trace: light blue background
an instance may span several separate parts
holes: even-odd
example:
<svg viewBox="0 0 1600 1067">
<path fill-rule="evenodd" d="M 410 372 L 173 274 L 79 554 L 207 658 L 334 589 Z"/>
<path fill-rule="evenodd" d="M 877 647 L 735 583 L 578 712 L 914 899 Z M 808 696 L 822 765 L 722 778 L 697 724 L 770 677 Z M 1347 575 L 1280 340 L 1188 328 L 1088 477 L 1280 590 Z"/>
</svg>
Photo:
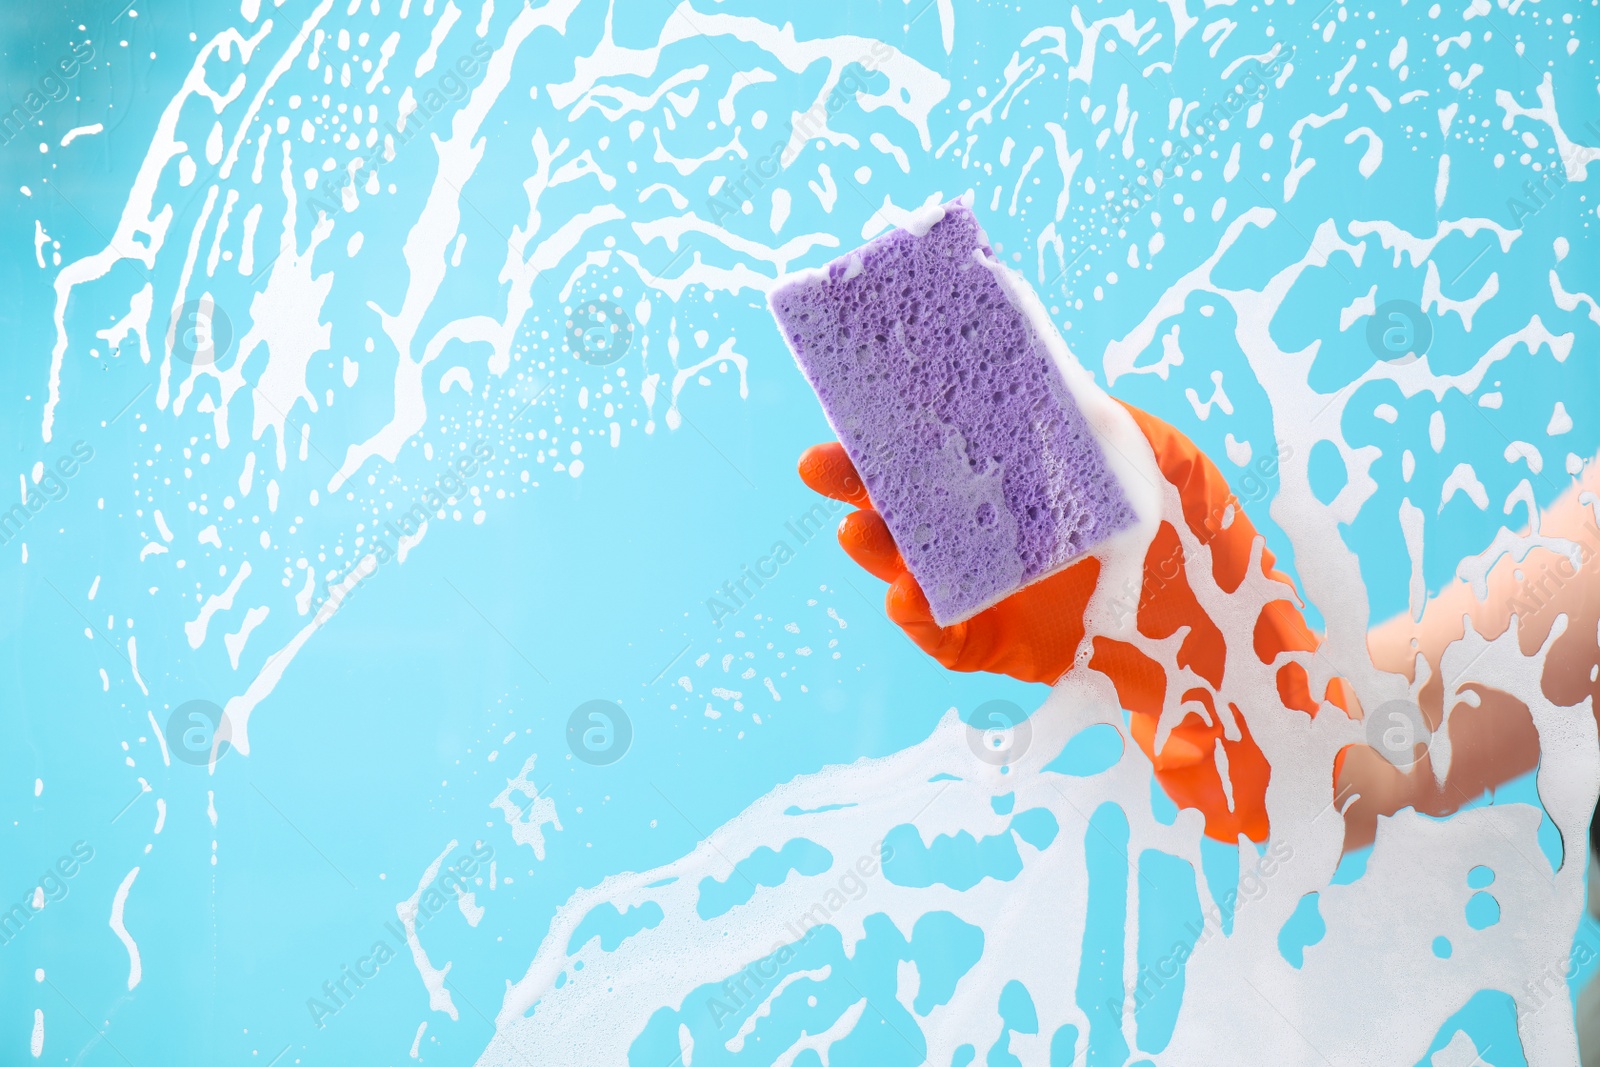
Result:
<svg viewBox="0 0 1600 1067">
<path fill-rule="evenodd" d="M 336 406 L 291 414 L 314 425 L 310 457 L 274 472 L 272 433 L 252 446 L 246 394 L 234 403 L 232 444 L 184 485 L 180 449 L 210 432 L 210 417 L 155 409 L 155 366 L 91 340 L 144 281 L 129 264 L 74 294 L 54 441 L 40 440 L 57 267 L 34 262 L 35 218 L 72 261 L 105 245 L 160 114 L 204 40 L 240 19 L 221 6 L 44 4 L 3 15 L 11 96 L 75 41 L 94 40 L 98 58 L 28 134 L 0 150 L 2 318 L 10 353 L 0 364 L 7 479 L 86 440 L 96 455 L 27 527 L 28 563 L 11 542 L 0 554 L 0 717 L 0 902 L 20 900 L 44 868 L 82 839 L 95 857 L 0 955 L 0 1063 L 24 1062 L 34 1007 L 46 1010 L 46 1063 L 261 1063 L 402 1063 L 418 1021 L 429 1016 L 425 1059 L 469 1064 L 487 1043 L 506 980 L 520 977 L 559 903 L 614 871 L 647 869 L 681 855 L 776 784 L 828 765 L 900 750 L 925 737 L 942 712 L 1001 697 L 1034 708 L 1044 691 L 1000 678 L 950 675 L 929 663 L 880 613 L 882 589 L 824 536 L 804 546 L 737 619 L 745 639 L 712 625 L 704 602 L 815 502 L 793 473 L 796 455 L 828 430 L 755 292 L 662 299 L 622 362 L 636 383 L 646 337 L 658 369 L 670 313 L 749 357 L 749 398 L 739 397 L 732 369 L 684 390 L 682 428 L 626 429 L 618 451 L 590 442 L 579 480 L 537 469 L 538 489 L 488 503 L 486 523 L 438 522 L 403 566 L 388 565 L 305 647 L 251 721 L 251 753 L 205 768 L 161 763 L 146 719 L 192 698 L 224 702 L 300 624 L 283 591 L 236 672 L 219 645 L 247 598 L 191 653 L 181 627 L 196 614 L 192 585 L 217 593 L 216 564 L 252 554 L 258 588 L 279 578 L 247 530 L 210 554 L 194 540 L 204 521 L 173 502 L 228 492 L 246 448 L 283 484 L 284 506 L 262 522 L 288 557 L 350 542 L 360 505 L 325 492 L 329 466 L 388 417 L 391 353 L 366 300 L 393 311 L 406 282 L 398 251 L 437 162 L 420 144 L 381 171 L 399 190 L 342 219 L 315 262 L 338 277 L 324 314 L 333 341 L 311 364 L 312 392 L 337 391 Z M 1487 69 L 1460 99 L 1446 209 L 1432 201 L 1440 137 L 1433 108 L 1375 112 L 1365 92 L 1343 97 L 1386 141 L 1383 167 L 1368 181 L 1354 173 L 1362 145 L 1307 134 L 1317 165 L 1288 206 L 1280 202 L 1292 122 L 1332 108 L 1327 85 L 1350 51 L 1346 28 L 1327 46 L 1311 25 L 1355 4 L 1231 6 L 1237 26 L 1216 59 L 1193 29 L 1173 58 L 1169 7 L 1138 3 L 1165 35 L 1143 57 L 1099 52 L 1092 85 L 1069 81 L 1058 59 L 976 143 L 994 176 L 923 151 L 891 112 L 848 109 L 834 122 L 863 145 L 815 150 L 776 181 L 795 195 L 785 236 L 827 231 L 847 250 L 885 195 L 904 208 L 971 190 L 996 247 L 1015 251 L 1086 367 L 1208 252 L 1236 213 L 1261 203 L 1283 212 L 1268 230 L 1250 232 L 1216 272 L 1218 284 L 1254 288 L 1300 255 L 1322 220 L 1386 219 L 1422 235 L 1440 218 L 1506 215 L 1527 170 L 1491 159 L 1522 150 L 1491 99 L 1503 87 L 1527 104 L 1547 68 L 1570 132 L 1595 115 L 1591 7 L 1539 4 L 1470 24 L 1497 36 L 1468 54 Z M 1434 369 L 1459 371 L 1536 307 L 1552 330 L 1578 335 L 1568 361 L 1518 352 L 1489 375 L 1506 397 L 1498 410 L 1368 385 L 1343 425 L 1350 444 L 1381 443 L 1377 491 L 1345 538 L 1360 554 L 1376 621 L 1404 609 L 1409 568 L 1395 515 L 1402 494 L 1429 511 L 1426 580 L 1434 591 L 1506 521 L 1497 507 L 1523 475 L 1499 458 L 1508 438 L 1538 440 L 1557 397 L 1576 422 L 1561 446 L 1587 458 L 1597 449 L 1592 321 L 1552 307 L 1547 279 L 1555 237 L 1571 239 L 1564 279 L 1593 279 L 1593 193 L 1573 182 L 1503 255 L 1487 233 L 1444 241 L 1434 256 L 1451 295 L 1475 292 L 1492 269 L 1502 285 L 1469 334 L 1435 315 Z M 609 373 L 577 362 L 560 342 L 559 281 L 607 234 L 659 271 L 673 259 L 659 241 L 644 246 L 627 223 L 663 214 L 666 199 L 637 195 L 654 180 L 679 183 L 702 218 L 709 167 L 686 180 L 651 160 L 653 143 L 594 111 L 570 122 L 545 91 L 595 46 L 607 7 L 584 2 L 562 36 L 537 30 L 487 122 L 487 155 L 463 193 L 468 254 L 448 278 L 428 321 L 495 307 L 503 239 L 523 218 L 533 128 L 591 147 L 619 186 L 577 181 L 546 194 L 546 227 L 608 198 L 629 216 L 594 233 L 534 290 L 538 326 L 523 328 L 511 377 L 485 375 L 482 349 L 453 351 L 428 371 L 429 439 L 440 450 L 485 436 L 508 463 L 524 445 L 507 426 L 543 359 L 561 384 L 526 420 L 541 427 Z M 1095 145 L 1079 97 L 1111 105 L 1125 82 L 1145 135 L 1162 128 L 1168 97 L 1215 98 L 1224 61 L 1275 41 L 1294 43 L 1296 76 L 1268 94 L 1261 127 L 1244 138 L 1247 178 L 1225 187 L 1216 161 L 1184 188 L 1200 219 L 1187 227 L 1161 202 L 1167 246 L 1148 271 L 1125 266 L 1126 246 L 1154 231 L 1146 212 L 1121 240 L 1103 238 L 1082 181 L 1120 182 L 1129 164 Z M 1003 86 L 1006 62 L 1032 27 L 1068 19 L 1057 5 L 957 4 L 953 53 L 921 4 L 747 5 L 713 5 L 793 25 L 799 39 L 849 32 L 886 39 L 954 83 L 931 119 L 934 147 L 968 122 L 955 102 Z M 460 1022 L 430 1013 L 409 957 L 393 961 L 320 1031 L 304 1002 L 372 945 L 446 841 L 485 839 L 515 882 L 487 894 L 483 927 L 444 917 L 426 939 L 433 960 L 450 960 Z M 1173 422 L 1220 460 L 1225 432 L 1269 447 L 1268 403 L 1234 342 L 1228 305 L 1195 297 L 1181 318 L 1186 361 L 1170 378 L 1125 378 L 1115 394 Z M 1361 329 L 1331 331 L 1339 309 L 1377 283 L 1379 298 L 1420 299 L 1424 272 L 1369 240 L 1360 268 L 1341 254 L 1297 285 L 1272 328 L 1284 349 L 1322 342 L 1310 381 L 1331 392 L 1372 363 Z M 765 723 L 703 718 L 704 697 L 673 685 L 697 656 L 749 648 L 785 696 L 769 707 L 757 680 L 743 686 Z M 1412 39 L 1413 86 L 1453 95 L 1434 50 L 1436 24 L 1416 1 L 1379 5 L 1355 79 L 1391 88 L 1381 64 L 1398 32 Z M 672 45 L 662 68 L 710 67 L 697 109 L 671 142 L 675 155 L 698 156 L 729 137 L 703 128 L 731 73 L 756 61 L 754 47 L 723 37 Z M 1086 149 L 1063 233 L 1085 272 L 1046 288 L 1031 264 L 1061 187 L 1045 121 Z M 487 802 L 535 751 L 534 777 L 561 815 L 544 862 L 534 864 Z M 595 697 L 620 702 L 636 732 L 627 757 L 606 768 L 566 758 L 567 715 Z M 152 276 L 162 317 L 211 171 L 179 190 L 170 167 L 159 188 L 178 214 Z M 737 119 L 807 107 L 827 69 L 824 63 L 740 93 Z M 136 488 L 170 475 L 156 499 L 178 534 L 173 556 L 140 564 Z M 439 469 L 409 447 L 396 465 L 369 461 L 352 487 L 404 499 Z M 127 991 L 127 955 L 106 926 L 112 893 L 138 864 L 126 918 L 143 956 L 143 982 Z M 911 1062 L 906 1044 L 881 1030 L 834 1048 L 836 1064 Z M 654 41 L 669 5 L 622 0 L 614 35 L 636 48 Z M 1522 1062 L 1506 1049 L 1509 1008 L 1461 1016 L 1494 1067 Z M 1459 462 L 1474 462 L 1492 506 L 1481 512 L 1461 494 L 1434 516 L 1442 481 Z M 310 6 L 290 0 L 250 67 L 251 88 Z M 1182 391 L 1210 396 L 1210 371 L 1222 370 L 1237 414 L 1200 421 Z M 619 283 L 631 309 L 645 287 L 616 260 L 578 285 L 578 297 Z M 218 298 L 241 335 L 249 323 L 247 282 L 224 268 Z M 427 34 L 414 12 L 388 76 L 398 91 Z M 1264 498 L 1249 511 L 1291 574 L 1294 555 Z M 1005 212 L 1020 162 L 1034 143 L 1046 146 L 1014 217 Z M 831 216 L 804 186 L 826 160 L 841 187 Z M 452 362 L 472 366 L 475 395 L 437 393 L 437 375 Z M 263 237 L 279 214 L 276 143 L 267 156 Z M 911 153 L 910 175 L 865 142 L 876 128 Z M 771 242 L 765 193 L 734 232 Z M 1560 455 L 1547 448 L 1541 504 L 1567 485 Z M 1452 430 L 1442 455 L 1427 446 L 1427 418 L 1441 405 Z M 480 12 L 471 4 L 439 56 L 460 55 Z M 384 37 L 395 13 L 343 15 L 328 16 Z M 818 654 L 777 660 L 794 619 Z M 133 633 L 150 698 L 140 695 L 123 655 Z M 273 95 L 318 89 L 302 62 Z M 345 391 L 337 367 L 347 353 L 363 362 L 358 388 Z M 210 119 L 197 111 L 180 131 L 199 153 Z M 95 121 L 108 130 L 60 148 L 66 130 Z M 1385 400 L 1402 412 L 1393 428 L 1365 414 Z M 346 263 L 345 240 L 356 226 L 366 235 L 358 261 Z M 1122 278 L 1098 303 L 1087 292 L 1110 269 Z M 492 17 L 487 40 L 498 45 L 514 4 Z M 691 238 L 710 263 L 732 261 L 714 242 Z M 1402 446 L 1418 461 L 1409 487 L 1398 476 Z M 845 177 L 865 163 L 874 175 L 858 194 Z M 157 796 L 169 805 L 165 830 L 152 836 Z M 1009 168 L 998 163 L 1003 137 L 1019 141 Z M 1225 191 L 1228 214 L 1211 224 L 1209 204 Z M 1542 127 L 1535 159 L 1554 158 Z M 996 1035 L 972 1035 L 980 1060 Z M 1138 76 L 1157 57 L 1174 69 Z"/>
</svg>

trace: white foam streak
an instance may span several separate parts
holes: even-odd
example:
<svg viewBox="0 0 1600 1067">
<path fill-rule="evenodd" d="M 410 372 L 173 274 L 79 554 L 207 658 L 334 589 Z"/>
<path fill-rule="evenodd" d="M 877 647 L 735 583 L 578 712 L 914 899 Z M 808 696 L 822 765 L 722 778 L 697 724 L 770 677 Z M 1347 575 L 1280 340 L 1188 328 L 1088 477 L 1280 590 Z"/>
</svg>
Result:
<svg viewBox="0 0 1600 1067">
<path fill-rule="evenodd" d="M 366 441 L 350 445 L 343 462 L 329 483 L 329 492 L 337 491 L 370 457 L 381 456 L 392 462 L 408 439 L 420 429 L 427 419 L 421 371 L 431 357 L 412 354 L 416 331 L 442 285 L 446 271 L 446 250 L 458 232 L 461 217 L 460 192 L 475 171 L 487 144 L 478 134 L 488 111 L 509 82 L 512 63 L 522 42 L 540 26 L 562 31 L 578 0 L 555 0 L 539 8 L 523 7 L 508 28 L 502 45 L 492 53 L 482 80 L 474 89 L 464 106 L 452 116 L 450 138 L 435 141 L 440 165 L 420 215 L 408 233 L 401 252 L 408 270 L 408 283 L 399 310 L 391 314 L 373 305 L 399 358 L 395 376 L 395 412 L 391 421 Z M 567 233 L 572 241 L 600 216 L 621 217 L 613 204 L 587 212 L 575 234 L 567 228 L 579 220 L 572 220 L 557 233 Z M 488 324 L 478 318 L 451 323 L 444 331 L 484 331 Z M 513 332 L 522 315 L 508 309 L 507 323 Z M 448 336 L 437 340 L 440 348 Z"/>
<path fill-rule="evenodd" d="M 797 74 L 819 61 L 826 61 L 830 68 L 812 106 L 812 111 L 832 93 L 846 65 L 878 57 L 876 69 L 886 75 L 890 84 L 882 94 L 860 93 L 861 108 L 870 112 L 887 106 L 915 127 L 924 150 L 931 148 L 929 117 L 934 107 L 949 93 L 949 81 L 897 49 L 874 39 L 851 35 L 797 41 L 792 24 L 786 23 L 781 29 L 753 17 L 697 11 L 688 0 L 683 0 L 666 20 L 655 45 L 637 50 L 616 45 L 612 35 L 612 14 L 608 10 L 603 37 L 592 54 L 575 58 L 573 80 L 548 86 L 551 98 L 557 107 L 566 108 L 593 92 L 602 78 L 632 75 L 646 79 L 656 73 L 664 49 L 683 40 L 727 36 L 762 48 L 788 70 Z M 783 164 L 788 165 L 794 158 L 786 153 Z"/>
<path fill-rule="evenodd" d="M 108 925 L 129 954 L 129 972 L 127 980 L 127 987 L 130 991 L 138 985 L 142 976 L 141 958 L 138 946 L 127 930 L 124 921 L 124 913 L 128 894 L 141 868 L 135 866 L 126 875 L 115 892 Z"/>
<path fill-rule="evenodd" d="M 543 826 L 551 824 L 558 833 L 562 828 L 554 803 L 530 778 L 537 758 L 537 754 L 528 756 L 517 776 L 507 779 L 505 787 L 489 805 L 500 810 L 516 844 L 531 846 L 537 860 L 544 860 L 546 848 Z M 528 800 L 518 799 L 518 794 Z"/>
<path fill-rule="evenodd" d="M 119 261 L 136 260 L 151 272 L 174 213 L 168 204 L 152 219 L 155 190 L 166 165 L 188 148 L 176 138 L 175 130 L 185 104 L 196 95 L 207 97 L 218 114 L 245 86 L 241 74 L 226 94 L 218 94 L 208 85 L 206 62 L 215 53 L 227 60 L 232 46 L 239 45 L 241 62 L 247 62 L 257 44 L 270 29 L 270 19 L 251 39 L 230 28 L 215 35 L 198 53 L 180 89 L 161 113 L 148 150 L 140 164 L 112 236 L 102 250 L 65 265 L 55 278 L 54 341 L 52 348 L 48 395 L 42 416 L 41 435 L 45 442 L 52 440 L 55 412 L 60 400 L 60 376 L 69 341 L 65 310 L 74 287 L 104 277 Z M 332 0 L 324 0 L 324 11 Z"/>
<path fill-rule="evenodd" d="M 353 590 L 378 569 L 379 563 L 376 556 L 369 554 L 350 570 L 341 581 L 330 587 L 328 597 L 310 620 L 284 645 L 269 655 L 245 691 L 229 699 L 225 705 L 223 717 L 215 735 L 216 742 L 227 741 L 242 754 L 249 755 L 248 721 L 256 706 L 273 691 L 287 668 L 308 640 L 337 613 Z M 422 540 L 426 527 L 425 523 L 410 544 Z M 397 562 L 404 564 L 403 554 Z"/>
<path fill-rule="evenodd" d="M 417 930 L 417 921 L 422 895 L 434 881 L 444 860 L 457 846 L 457 840 L 452 840 L 429 866 L 421 877 L 413 894 L 404 901 L 396 905 L 396 913 L 404 927 L 407 943 L 429 997 L 429 1009 L 445 1013 L 454 1021 L 459 1017 L 450 992 L 445 983 L 453 964 L 447 961 L 442 968 L 435 967 L 421 945 Z"/>
<path fill-rule="evenodd" d="M 231 609 L 234 597 L 251 572 L 250 564 L 247 560 L 241 564 L 233 579 L 222 593 L 213 595 L 206 600 L 196 618 L 185 624 L 184 628 L 190 649 L 199 649 L 204 642 L 211 618 L 217 612 Z"/>
<path fill-rule="evenodd" d="M 225 180 L 229 177 L 236 162 L 240 145 L 248 134 L 263 103 L 275 84 L 297 59 L 307 39 L 332 7 L 333 0 L 322 0 L 307 18 L 262 82 L 237 126 L 226 156 L 219 170 L 219 177 Z M 242 57 L 247 62 L 252 49 L 272 28 L 272 20 L 268 19 L 247 46 L 241 42 Z M 235 84 L 234 93 L 243 88 L 242 76 Z"/>
</svg>

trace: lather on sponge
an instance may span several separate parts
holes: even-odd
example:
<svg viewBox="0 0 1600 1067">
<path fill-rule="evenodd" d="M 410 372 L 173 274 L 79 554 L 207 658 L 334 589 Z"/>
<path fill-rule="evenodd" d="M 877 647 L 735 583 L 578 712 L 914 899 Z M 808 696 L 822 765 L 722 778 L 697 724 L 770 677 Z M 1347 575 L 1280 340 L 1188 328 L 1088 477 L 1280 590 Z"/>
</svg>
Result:
<svg viewBox="0 0 1600 1067">
<path fill-rule="evenodd" d="M 1023 281 L 998 262 L 968 204 L 957 200 L 818 269 L 785 278 L 770 294 L 770 306 L 793 352 L 941 626 L 960 622 L 1068 564 L 1135 523 L 1137 517 L 1057 358 L 1070 358 Z"/>
</svg>

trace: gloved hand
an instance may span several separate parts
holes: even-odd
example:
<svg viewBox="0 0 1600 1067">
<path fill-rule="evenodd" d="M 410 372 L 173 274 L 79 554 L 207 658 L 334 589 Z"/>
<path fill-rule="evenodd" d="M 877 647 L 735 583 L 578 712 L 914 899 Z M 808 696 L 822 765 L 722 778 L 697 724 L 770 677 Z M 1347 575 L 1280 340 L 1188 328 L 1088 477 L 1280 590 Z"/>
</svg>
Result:
<svg viewBox="0 0 1600 1067">
<path fill-rule="evenodd" d="M 1085 633 L 1084 611 L 1099 577 L 1100 561 L 1091 555 L 963 622 L 944 628 L 935 623 L 925 596 L 907 568 L 882 517 L 874 509 L 842 444 L 812 446 L 799 460 L 799 476 L 813 490 L 857 507 L 842 520 L 837 534 L 846 553 L 871 574 L 889 583 L 885 612 L 921 648 L 951 670 L 996 672 L 1027 681 L 1054 684 L 1072 667 Z M 1132 736 L 1153 763 L 1157 779 L 1176 804 L 1202 811 L 1208 836 L 1233 844 L 1241 833 L 1260 843 L 1269 831 L 1264 797 L 1271 768 L 1251 736 L 1243 711 L 1232 707 L 1242 738 L 1227 740 L 1210 691 L 1197 686 L 1180 695 L 1182 702 L 1204 705 L 1206 714 L 1191 710 L 1156 752 L 1155 736 L 1167 683 L 1167 671 L 1130 643 L 1093 634 L 1089 667 L 1108 676 L 1130 716 Z M 1140 410 L 1124 404 L 1151 445 L 1161 472 L 1178 490 L 1184 520 L 1195 537 L 1210 545 L 1215 582 L 1228 593 L 1244 580 L 1256 531 L 1216 466 L 1177 430 Z M 1177 661 L 1220 690 L 1225 662 L 1224 636 L 1192 594 L 1174 516 L 1165 516 L 1147 552 L 1135 623 L 1142 635 L 1161 640 L 1188 626 Z M 1265 605 L 1254 626 L 1254 648 L 1263 663 L 1271 663 L 1284 651 L 1311 651 L 1318 642 L 1291 601 L 1292 584 L 1273 567 L 1274 555 L 1264 549 L 1261 564 L 1265 575 L 1284 584 L 1284 598 Z M 1288 661 L 1277 670 L 1278 693 L 1284 705 L 1313 716 L 1318 708 L 1302 666 Z M 1225 755 L 1232 803 L 1222 782 L 1215 753 L 1219 743 Z M 1350 706 L 1340 683 L 1333 684 L 1326 696 L 1343 708 Z M 1224 515 L 1231 503 L 1234 516 L 1224 528 Z"/>
</svg>

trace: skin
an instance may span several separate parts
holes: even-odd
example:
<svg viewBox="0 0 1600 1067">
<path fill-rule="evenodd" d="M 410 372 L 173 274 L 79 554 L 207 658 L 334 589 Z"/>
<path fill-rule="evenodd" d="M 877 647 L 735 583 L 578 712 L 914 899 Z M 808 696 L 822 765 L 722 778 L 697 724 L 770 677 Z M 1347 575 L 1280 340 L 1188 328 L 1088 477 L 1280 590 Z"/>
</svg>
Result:
<svg viewBox="0 0 1600 1067">
<path fill-rule="evenodd" d="M 1463 638 L 1469 618 L 1475 631 L 1491 641 L 1503 635 L 1517 616 L 1519 647 L 1530 657 L 1544 645 L 1559 617 L 1566 616 L 1566 628 L 1550 649 L 1541 680 L 1544 695 L 1555 705 L 1571 707 L 1590 697 L 1600 716 L 1600 524 L 1600 465 L 1593 466 L 1541 516 L 1541 535 L 1574 541 L 1581 549 L 1577 568 L 1565 554 L 1535 547 L 1520 561 L 1503 555 L 1487 576 L 1487 596 L 1481 602 L 1465 581 L 1449 586 L 1427 604 L 1419 622 L 1404 613 L 1369 631 L 1369 651 L 1376 667 L 1415 680 L 1420 656 L 1428 679 L 1419 694 L 1418 705 L 1431 731 L 1440 730 L 1447 700 L 1452 754 L 1448 775 L 1439 783 L 1429 754 L 1403 770 L 1365 744 L 1346 748 L 1335 781 L 1335 800 L 1346 816 L 1346 851 L 1372 843 L 1378 818 L 1410 807 L 1434 817 L 1448 816 L 1494 787 L 1538 767 L 1539 739 L 1526 703 L 1505 691 L 1475 683 L 1444 680 L 1440 661 L 1451 644 Z M 1033 585 L 972 620 L 949 628 L 936 625 L 882 518 L 873 509 L 841 445 L 830 443 L 809 450 L 799 463 L 802 479 L 817 491 L 863 509 L 846 515 L 838 535 L 845 552 L 870 573 L 890 584 L 885 611 L 925 651 L 949 669 L 995 671 L 1030 681 L 1053 683 L 1085 635 L 1081 616 L 1098 578 L 1098 567 L 1092 559 Z M 1314 712 L 1318 703 L 1309 693 L 1284 691 L 1286 705 Z M 1181 738 L 1173 738 L 1156 764 L 1159 775 L 1166 760 L 1182 761 Z M 1316 639 L 1302 624 L 1287 629 L 1304 637 L 1291 647 L 1315 648 Z M 1353 698 L 1329 690 L 1328 698 L 1361 714 Z M 1215 470 L 1195 451 L 1195 469 Z M 1229 496 L 1223 485 L 1201 498 Z M 1240 560 L 1224 560 L 1217 564 L 1230 572 Z M 1226 546 L 1219 537 L 1212 541 L 1214 555 Z M 1268 648 L 1262 662 L 1270 662 L 1276 650 Z"/>
<path fill-rule="evenodd" d="M 1538 766 L 1539 740 L 1526 704 L 1507 692 L 1475 684 L 1447 684 L 1440 674 L 1440 659 L 1451 643 L 1463 638 L 1468 618 L 1476 632 L 1491 640 L 1504 634 L 1517 616 L 1519 646 L 1524 655 L 1533 655 L 1546 643 L 1559 616 L 1566 615 L 1566 627 L 1550 649 L 1540 681 L 1544 696 L 1557 706 L 1572 706 L 1592 697 L 1594 713 L 1600 716 L 1600 643 L 1596 643 L 1600 620 L 1600 465 L 1590 464 L 1577 482 L 1543 513 L 1540 533 L 1580 544 L 1582 565 L 1575 568 L 1566 555 L 1535 547 L 1519 562 L 1503 555 L 1488 575 L 1488 596 L 1481 602 L 1465 581 L 1446 588 L 1426 605 L 1420 622 L 1405 613 L 1374 628 L 1367 639 L 1375 667 L 1415 680 L 1419 654 L 1429 675 L 1418 704 L 1431 729 L 1439 728 L 1447 699 L 1451 705 L 1449 735 L 1453 752 L 1449 772 L 1441 786 L 1426 755 L 1409 770 L 1400 770 L 1365 746 L 1349 750 L 1336 785 L 1340 799 L 1359 794 L 1346 812 L 1347 849 L 1372 842 L 1377 817 L 1411 806 L 1431 816 L 1449 815 L 1484 792 Z"/>
</svg>

